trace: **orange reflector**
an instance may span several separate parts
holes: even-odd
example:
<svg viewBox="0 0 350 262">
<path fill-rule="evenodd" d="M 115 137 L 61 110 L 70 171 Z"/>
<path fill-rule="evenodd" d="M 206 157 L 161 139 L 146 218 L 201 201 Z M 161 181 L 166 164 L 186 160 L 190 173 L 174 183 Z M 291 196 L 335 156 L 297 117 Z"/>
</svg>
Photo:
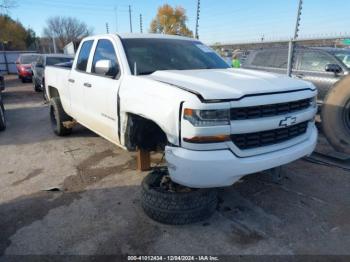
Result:
<svg viewBox="0 0 350 262">
<path fill-rule="evenodd" d="M 191 109 L 185 108 L 184 111 L 184 115 L 187 116 L 192 116 L 193 114 L 193 109 Z"/>
<path fill-rule="evenodd" d="M 182 139 L 186 142 L 191 143 L 210 143 L 225 142 L 230 140 L 230 136 L 228 135 L 218 135 L 214 136 L 197 136 L 190 138 L 186 138 Z"/>
</svg>

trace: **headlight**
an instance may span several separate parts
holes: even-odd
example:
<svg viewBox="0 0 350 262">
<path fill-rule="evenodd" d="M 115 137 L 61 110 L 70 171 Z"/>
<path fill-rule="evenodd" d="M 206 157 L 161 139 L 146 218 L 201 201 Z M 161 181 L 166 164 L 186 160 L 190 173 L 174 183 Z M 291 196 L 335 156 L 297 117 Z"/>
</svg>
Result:
<svg viewBox="0 0 350 262">
<path fill-rule="evenodd" d="M 188 120 L 192 125 L 197 126 L 214 126 L 229 125 L 230 123 L 230 111 L 229 109 L 209 110 L 200 110 L 188 109 L 187 107 L 184 111 L 184 119 Z"/>
</svg>

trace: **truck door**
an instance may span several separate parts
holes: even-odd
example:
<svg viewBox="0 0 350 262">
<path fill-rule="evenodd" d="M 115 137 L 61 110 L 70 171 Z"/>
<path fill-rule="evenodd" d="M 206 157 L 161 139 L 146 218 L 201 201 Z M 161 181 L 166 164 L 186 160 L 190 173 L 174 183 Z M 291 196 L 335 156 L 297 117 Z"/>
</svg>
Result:
<svg viewBox="0 0 350 262">
<path fill-rule="evenodd" d="M 299 62 L 298 69 L 294 75 L 304 80 L 312 82 L 318 89 L 318 99 L 323 100 L 326 95 L 328 91 L 342 76 L 342 74 L 336 75 L 334 73 L 325 71 L 326 64 L 338 64 L 337 60 L 330 55 L 326 53 L 313 50 L 306 50 L 301 52 L 299 58 Z"/>
<path fill-rule="evenodd" d="M 96 41 L 91 65 L 88 69 L 89 75 L 85 78 L 87 86 L 84 90 L 85 109 L 89 116 L 89 127 L 98 133 L 104 136 L 108 139 L 119 144 L 118 129 L 118 114 L 117 110 L 118 106 L 118 92 L 120 84 L 120 70 L 116 50 L 112 40 L 103 38 Z"/>
<path fill-rule="evenodd" d="M 69 90 L 70 94 L 70 101 L 72 114 L 74 118 L 83 124 L 86 125 L 88 118 L 88 116 L 85 110 L 84 103 L 84 92 L 86 88 L 86 77 L 88 76 L 86 71 L 89 61 L 90 54 L 94 41 L 95 40 L 87 40 L 81 44 L 80 50 L 78 51 L 78 55 L 76 60 L 73 65 L 68 81 Z"/>
</svg>

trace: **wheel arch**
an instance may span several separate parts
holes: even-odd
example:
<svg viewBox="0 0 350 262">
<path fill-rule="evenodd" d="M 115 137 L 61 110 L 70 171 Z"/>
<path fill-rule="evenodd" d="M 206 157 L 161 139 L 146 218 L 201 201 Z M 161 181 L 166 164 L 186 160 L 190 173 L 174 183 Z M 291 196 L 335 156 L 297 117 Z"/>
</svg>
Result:
<svg viewBox="0 0 350 262">
<path fill-rule="evenodd" d="M 52 86 L 48 86 L 48 94 L 47 94 L 49 99 L 56 97 L 60 97 L 60 95 L 58 89 Z"/>
<path fill-rule="evenodd" d="M 169 144 L 168 136 L 165 130 L 155 121 L 147 118 L 141 115 L 136 114 L 132 113 L 126 113 L 127 116 L 125 132 L 124 133 L 124 143 L 126 148 L 130 151 L 134 151 L 138 148 L 150 151 L 164 150 L 166 145 Z"/>
</svg>

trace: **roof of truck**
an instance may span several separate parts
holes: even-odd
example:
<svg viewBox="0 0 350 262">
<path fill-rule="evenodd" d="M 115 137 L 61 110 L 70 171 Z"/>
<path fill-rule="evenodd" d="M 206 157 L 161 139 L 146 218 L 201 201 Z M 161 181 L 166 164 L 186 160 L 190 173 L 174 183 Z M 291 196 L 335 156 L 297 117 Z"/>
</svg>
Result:
<svg viewBox="0 0 350 262">
<path fill-rule="evenodd" d="M 177 39 L 194 41 L 198 41 L 197 39 L 193 38 L 186 37 L 177 35 L 157 34 L 152 34 L 146 33 L 148 34 L 134 33 L 124 33 L 122 34 L 117 34 L 120 38 L 125 39 L 145 38 L 149 38 L 168 39 Z"/>
</svg>

